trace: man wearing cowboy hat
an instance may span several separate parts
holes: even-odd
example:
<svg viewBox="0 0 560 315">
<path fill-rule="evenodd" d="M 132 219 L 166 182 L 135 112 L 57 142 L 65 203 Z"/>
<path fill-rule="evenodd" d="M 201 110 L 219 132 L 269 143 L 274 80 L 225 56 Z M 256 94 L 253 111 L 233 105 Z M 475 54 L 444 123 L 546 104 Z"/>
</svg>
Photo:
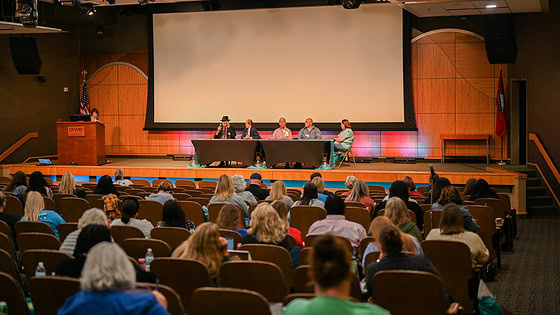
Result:
<svg viewBox="0 0 560 315">
<path fill-rule="evenodd" d="M 236 133 L 233 127 L 230 126 L 230 120 L 228 116 L 223 116 L 221 120 L 221 124 L 218 127 L 216 132 L 214 136 L 214 139 L 233 139 L 236 137 Z"/>
</svg>

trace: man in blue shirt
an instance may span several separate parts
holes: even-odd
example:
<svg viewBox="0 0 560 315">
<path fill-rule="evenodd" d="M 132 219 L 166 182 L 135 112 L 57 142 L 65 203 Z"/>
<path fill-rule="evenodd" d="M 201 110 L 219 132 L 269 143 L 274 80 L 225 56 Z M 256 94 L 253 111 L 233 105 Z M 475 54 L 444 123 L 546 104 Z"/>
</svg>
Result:
<svg viewBox="0 0 560 315">
<path fill-rule="evenodd" d="M 313 121 L 310 117 L 305 120 L 305 127 L 300 130 L 298 134 L 298 139 L 321 139 L 322 137 L 320 129 L 314 126 L 313 125 Z"/>
</svg>

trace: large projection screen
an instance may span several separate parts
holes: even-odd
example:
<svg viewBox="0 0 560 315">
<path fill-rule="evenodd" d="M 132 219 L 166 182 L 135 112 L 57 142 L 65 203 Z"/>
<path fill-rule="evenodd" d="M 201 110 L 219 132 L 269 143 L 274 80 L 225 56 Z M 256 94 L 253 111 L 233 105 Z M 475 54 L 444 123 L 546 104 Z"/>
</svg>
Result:
<svg viewBox="0 0 560 315">
<path fill-rule="evenodd" d="M 153 98 L 153 125 L 200 126 L 208 124 L 213 128 L 223 115 L 228 115 L 235 124 L 250 118 L 258 125 L 276 123 L 279 117 L 285 117 L 290 122 L 301 122 L 310 116 L 318 123 L 335 123 L 346 117 L 354 124 L 405 123 L 405 85 L 403 49 L 403 16 L 401 8 L 390 4 L 369 4 L 354 10 L 346 10 L 339 6 L 334 6 L 154 14 L 151 57 Z"/>
</svg>

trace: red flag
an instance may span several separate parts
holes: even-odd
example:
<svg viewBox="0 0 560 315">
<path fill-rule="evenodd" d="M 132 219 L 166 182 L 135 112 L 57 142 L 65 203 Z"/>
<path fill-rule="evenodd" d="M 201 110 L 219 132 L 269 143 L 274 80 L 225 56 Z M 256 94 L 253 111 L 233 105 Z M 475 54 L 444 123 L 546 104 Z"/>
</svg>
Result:
<svg viewBox="0 0 560 315">
<path fill-rule="evenodd" d="M 497 111 L 496 120 L 496 135 L 501 137 L 505 134 L 506 130 L 506 123 L 505 106 L 504 89 L 502 75 L 502 70 L 500 70 L 500 73 L 497 93 L 496 100 Z"/>
</svg>

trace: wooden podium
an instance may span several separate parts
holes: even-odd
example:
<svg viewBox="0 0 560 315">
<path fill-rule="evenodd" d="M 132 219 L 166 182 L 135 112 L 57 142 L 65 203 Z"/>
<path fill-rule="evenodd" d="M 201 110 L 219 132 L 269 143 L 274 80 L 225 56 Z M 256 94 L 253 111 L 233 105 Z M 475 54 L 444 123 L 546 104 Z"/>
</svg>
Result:
<svg viewBox="0 0 560 315">
<path fill-rule="evenodd" d="M 76 162 L 79 165 L 100 165 L 105 163 L 105 126 L 98 122 L 57 122 L 58 165 L 68 165 L 72 162 Z"/>
</svg>

